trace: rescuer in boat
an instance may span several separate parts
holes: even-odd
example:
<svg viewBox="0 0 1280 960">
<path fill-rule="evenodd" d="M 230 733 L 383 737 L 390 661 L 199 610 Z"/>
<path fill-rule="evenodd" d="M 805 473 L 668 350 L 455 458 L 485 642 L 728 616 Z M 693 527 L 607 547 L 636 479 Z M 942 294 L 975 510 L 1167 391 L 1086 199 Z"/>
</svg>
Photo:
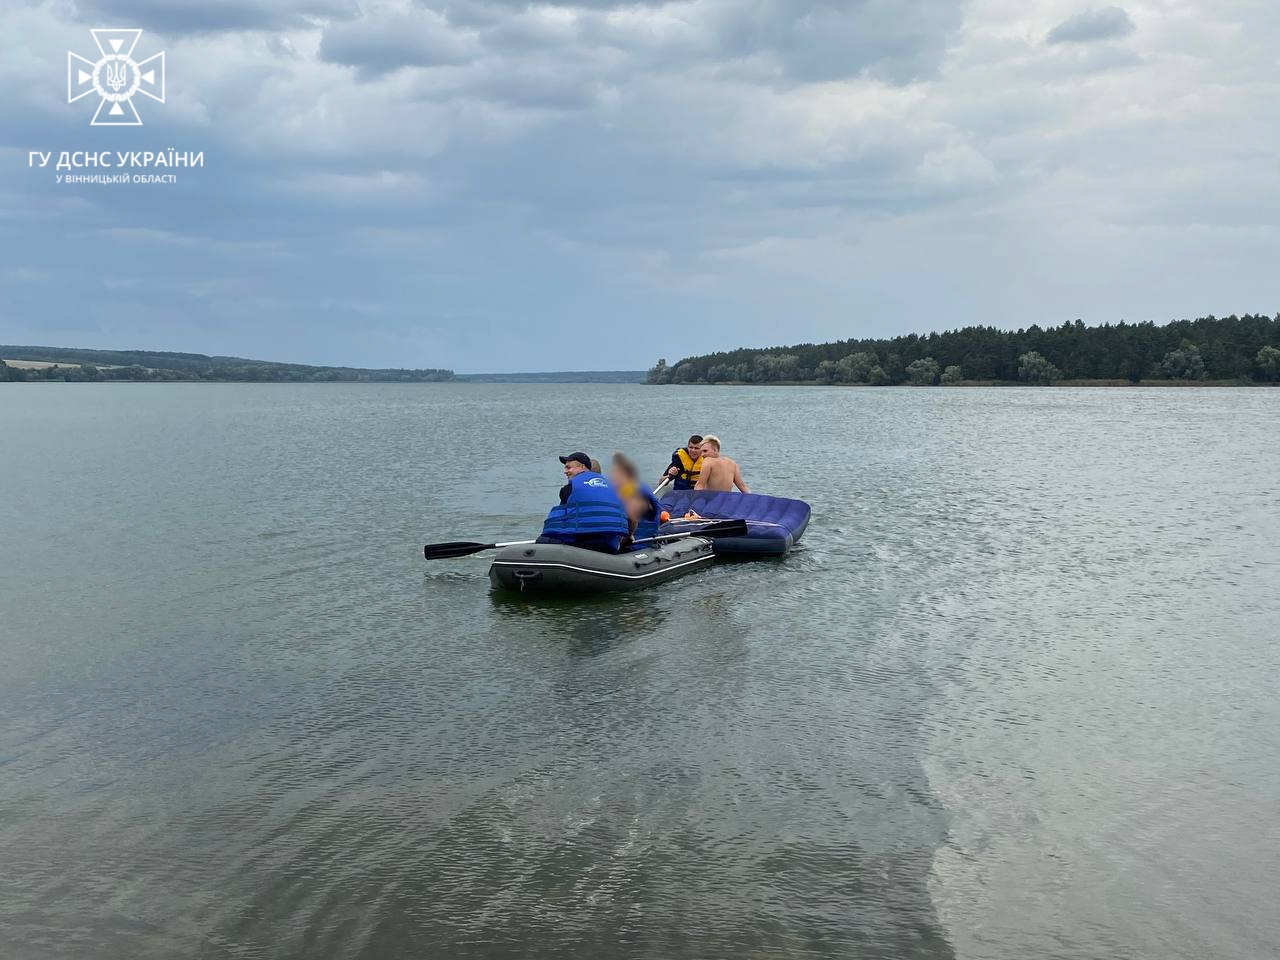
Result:
<svg viewBox="0 0 1280 960">
<path fill-rule="evenodd" d="M 560 502 L 549 511 L 537 543 L 559 543 L 609 553 L 618 553 L 631 532 L 631 522 L 621 499 L 608 480 L 598 472 L 591 470 L 592 461 L 585 453 L 577 452 L 559 457 L 567 482 L 560 490 Z"/>
<path fill-rule="evenodd" d="M 670 466 L 664 474 L 664 478 L 674 478 L 673 489 L 678 490 L 690 490 L 695 488 L 703 463 L 701 445 L 704 437 L 698 435 L 694 435 L 689 438 L 687 445 L 673 452 Z"/>
<path fill-rule="evenodd" d="M 662 515 L 662 507 L 651 489 L 639 480 L 639 472 L 633 461 L 622 452 L 615 452 L 612 458 L 609 478 L 622 501 L 631 523 L 631 539 L 639 541 L 647 540 L 657 535 Z"/>
</svg>

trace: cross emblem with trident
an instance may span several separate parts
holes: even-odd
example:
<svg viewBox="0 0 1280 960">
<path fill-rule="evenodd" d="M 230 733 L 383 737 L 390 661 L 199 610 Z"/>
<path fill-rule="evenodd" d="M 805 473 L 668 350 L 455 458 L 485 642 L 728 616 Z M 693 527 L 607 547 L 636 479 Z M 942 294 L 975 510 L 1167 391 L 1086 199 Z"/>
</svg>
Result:
<svg viewBox="0 0 1280 960">
<path fill-rule="evenodd" d="M 68 103 L 95 92 L 102 98 L 90 125 L 142 126 L 142 121 L 131 101 L 135 93 L 140 93 L 161 103 L 165 102 L 165 54 L 161 52 L 141 62 L 132 60 L 132 53 L 143 31 L 139 29 L 92 29 L 92 34 L 102 57 L 94 62 L 68 51 Z"/>
</svg>

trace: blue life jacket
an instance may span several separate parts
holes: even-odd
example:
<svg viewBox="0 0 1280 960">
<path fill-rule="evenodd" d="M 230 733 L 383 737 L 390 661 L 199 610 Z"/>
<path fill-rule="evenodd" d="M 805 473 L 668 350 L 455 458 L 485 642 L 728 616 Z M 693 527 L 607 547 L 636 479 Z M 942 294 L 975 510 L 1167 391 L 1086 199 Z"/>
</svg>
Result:
<svg viewBox="0 0 1280 960">
<path fill-rule="evenodd" d="M 552 536 L 562 542 L 571 543 L 578 537 L 597 539 L 616 536 L 619 542 L 629 531 L 629 520 L 622 502 L 607 479 L 593 471 L 584 471 L 570 478 L 570 493 L 565 503 L 552 507 L 546 518 L 542 532 L 544 536 Z"/>
<path fill-rule="evenodd" d="M 660 524 L 661 505 L 648 485 L 640 482 L 637 486 L 637 492 L 646 498 L 649 504 L 649 510 L 638 520 L 634 536 L 636 541 L 649 539 L 657 535 Z"/>
</svg>

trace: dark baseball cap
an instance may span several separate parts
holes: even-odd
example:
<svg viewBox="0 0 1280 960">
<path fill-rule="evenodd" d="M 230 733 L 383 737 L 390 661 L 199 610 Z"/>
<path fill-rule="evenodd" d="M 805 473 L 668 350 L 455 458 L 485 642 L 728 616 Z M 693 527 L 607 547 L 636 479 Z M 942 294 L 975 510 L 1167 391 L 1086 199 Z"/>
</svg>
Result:
<svg viewBox="0 0 1280 960">
<path fill-rule="evenodd" d="M 557 457 L 563 465 L 571 461 L 575 461 L 579 463 L 587 469 L 590 470 L 592 466 L 591 460 L 588 455 L 582 452 L 575 452 L 565 456 Z"/>
</svg>

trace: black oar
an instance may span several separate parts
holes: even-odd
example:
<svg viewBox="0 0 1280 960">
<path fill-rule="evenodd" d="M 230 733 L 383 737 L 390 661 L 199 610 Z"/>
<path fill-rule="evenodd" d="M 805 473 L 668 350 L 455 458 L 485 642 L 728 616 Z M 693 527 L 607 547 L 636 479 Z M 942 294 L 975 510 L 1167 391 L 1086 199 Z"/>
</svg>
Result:
<svg viewBox="0 0 1280 960">
<path fill-rule="evenodd" d="M 634 541 L 638 543 L 663 541 L 693 536 L 701 537 L 746 536 L 748 532 L 747 520 L 733 519 L 714 522 L 699 529 L 685 531 Z"/>
<path fill-rule="evenodd" d="M 510 546 L 535 544 L 534 540 L 489 544 L 461 541 L 424 545 L 424 558 L 428 560 L 458 558 L 467 556 L 487 550 L 504 548 Z M 657 542 L 694 536 L 704 537 L 727 536 L 745 536 L 748 531 L 746 522 L 741 520 L 728 520 L 709 525 L 701 529 L 649 538 L 634 542 L 639 543 Z"/>
<path fill-rule="evenodd" d="M 500 543 L 485 544 L 476 542 L 458 541 L 424 545 L 424 559 L 444 559 L 464 557 L 486 550 L 503 548 L 508 546 L 534 544 L 534 540 Z"/>
</svg>

